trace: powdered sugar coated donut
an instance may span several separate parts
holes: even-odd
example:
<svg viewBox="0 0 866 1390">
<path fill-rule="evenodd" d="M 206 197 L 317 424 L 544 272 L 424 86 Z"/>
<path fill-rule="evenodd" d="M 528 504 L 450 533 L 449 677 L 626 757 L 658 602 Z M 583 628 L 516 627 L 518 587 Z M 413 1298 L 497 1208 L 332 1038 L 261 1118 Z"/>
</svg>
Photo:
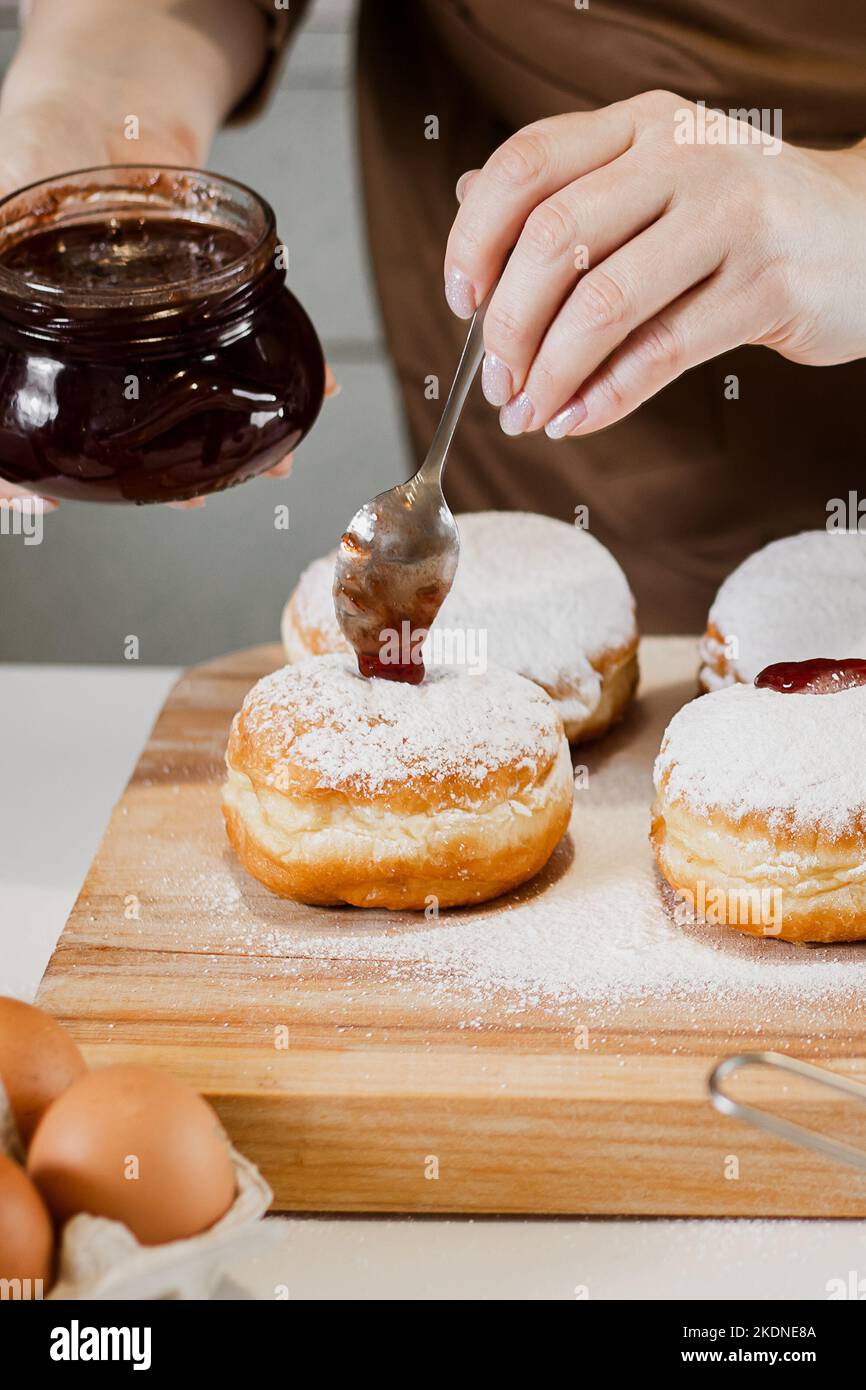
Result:
<svg viewBox="0 0 866 1390">
<path fill-rule="evenodd" d="M 866 657 L 866 533 L 809 531 L 771 543 L 745 560 L 723 583 L 709 613 L 707 630 L 700 642 L 700 684 L 707 691 L 737 682 L 751 682 L 766 665 L 782 661 L 798 661 L 821 655 L 832 657 Z"/>
<path fill-rule="evenodd" d="M 544 865 L 567 827 L 572 805 L 572 767 L 560 720 L 549 698 L 538 686 L 496 666 L 479 675 L 457 668 L 433 668 L 420 686 L 360 677 L 351 658 L 334 653 L 288 666 L 256 683 L 230 729 L 223 805 L 229 837 L 245 868 L 274 891 L 307 902 L 422 908 L 434 899 L 443 907 L 488 899 L 527 880 Z"/>
<path fill-rule="evenodd" d="M 679 710 L 666 731 L 654 772 L 656 795 L 651 836 L 662 873 L 675 890 L 688 894 L 704 915 L 754 934 L 799 941 L 855 940 L 866 937 L 866 685 L 829 694 L 791 694 L 740 683 L 699 698 Z"/>
</svg>

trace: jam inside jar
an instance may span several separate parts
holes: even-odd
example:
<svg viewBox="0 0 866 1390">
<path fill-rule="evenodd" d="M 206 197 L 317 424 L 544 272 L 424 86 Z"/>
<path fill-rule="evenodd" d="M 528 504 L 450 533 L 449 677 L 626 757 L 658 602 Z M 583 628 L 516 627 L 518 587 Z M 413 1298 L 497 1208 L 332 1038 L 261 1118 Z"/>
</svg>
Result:
<svg viewBox="0 0 866 1390">
<path fill-rule="evenodd" d="M 144 166 L 116 166 L 67 174 L 29 187 L 0 202 L 0 477 L 46 494 L 82 500 L 139 503 L 184 500 L 230 487 L 274 466 L 304 438 L 318 414 L 325 393 L 322 346 L 306 313 L 285 285 L 284 248 L 278 243 L 273 212 L 255 193 L 234 181 L 202 171 Z"/>
</svg>

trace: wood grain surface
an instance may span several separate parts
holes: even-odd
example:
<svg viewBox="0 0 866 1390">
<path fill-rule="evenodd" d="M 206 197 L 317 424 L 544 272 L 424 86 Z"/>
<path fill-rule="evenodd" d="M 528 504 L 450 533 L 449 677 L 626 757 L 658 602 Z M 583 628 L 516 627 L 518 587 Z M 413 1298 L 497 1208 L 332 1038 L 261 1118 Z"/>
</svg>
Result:
<svg viewBox="0 0 866 1390">
<path fill-rule="evenodd" d="M 302 948 L 305 932 L 328 929 L 356 942 L 385 918 L 411 933 L 418 918 L 348 909 L 334 915 L 275 898 L 234 865 L 218 805 L 227 726 L 250 684 L 282 661 L 275 646 L 256 648 L 189 670 L 172 691 L 111 822 L 41 985 L 39 1001 L 71 1030 L 93 1065 L 134 1062 L 165 1068 L 200 1089 L 215 1105 L 235 1144 L 262 1168 L 281 1210 L 513 1213 L 860 1216 L 866 1213 L 866 1176 L 716 1114 L 707 1099 L 706 1078 L 715 1061 L 732 1052 L 771 1047 L 866 1078 L 866 1042 L 860 1002 L 847 997 L 773 1002 L 675 998 L 564 1007 L 540 999 L 518 1008 L 494 991 L 482 1000 L 430 985 L 405 962 L 399 970 L 364 953 L 309 956 Z M 650 639 L 641 650 L 644 679 L 636 706 L 619 730 L 579 753 L 590 769 L 617 755 L 645 760 L 649 817 L 651 753 L 674 710 L 694 693 L 694 642 L 684 639 Z M 755 1072 L 737 1083 L 737 1094 L 855 1142 L 866 1143 L 866 1110 L 826 1092 Z M 576 895 L 582 890 L 565 844 L 521 900 L 543 913 L 548 885 L 564 874 Z M 574 1045 L 584 1025 L 589 1046 Z"/>
</svg>

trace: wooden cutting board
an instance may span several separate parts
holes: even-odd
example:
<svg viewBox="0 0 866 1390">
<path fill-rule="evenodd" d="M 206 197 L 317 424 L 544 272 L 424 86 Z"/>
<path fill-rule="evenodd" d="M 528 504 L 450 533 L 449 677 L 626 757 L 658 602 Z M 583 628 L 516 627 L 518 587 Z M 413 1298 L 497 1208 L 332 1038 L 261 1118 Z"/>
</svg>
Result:
<svg viewBox="0 0 866 1390">
<path fill-rule="evenodd" d="M 236 867 L 225 840 L 218 803 L 227 726 L 250 684 L 282 661 L 279 647 L 260 647 L 191 669 L 173 689 L 118 806 L 43 980 L 38 1001 L 70 1028 L 93 1065 L 135 1061 L 169 1070 L 201 1090 L 215 1105 L 235 1144 L 258 1164 L 274 1189 L 277 1209 L 428 1212 L 854 1216 L 866 1214 L 866 1177 L 718 1115 L 707 1102 L 706 1077 L 715 1061 L 732 1052 L 771 1047 L 866 1077 L 863 1013 L 851 994 L 775 1000 L 675 996 L 565 1004 L 534 993 L 517 1001 L 501 990 L 465 992 L 459 979 L 435 982 L 412 959 L 412 934 L 437 928 L 412 915 L 316 910 L 275 898 Z M 672 713 L 694 693 L 695 645 L 688 639 L 656 639 L 643 643 L 641 696 L 622 727 L 577 755 L 590 772 L 582 813 L 610 814 L 624 784 L 649 808 L 651 759 Z M 866 1143 L 866 1108 L 757 1073 L 744 1077 L 738 1094 L 808 1123 Z M 542 913 L 584 892 L 581 857 L 568 838 L 535 884 L 491 911 Z M 368 948 L 385 921 L 406 947 L 398 964 Z M 611 834 L 610 889 L 617 887 L 617 836 Z M 467 911 L 458 925 L 470 933 L 479 919 Z M 756 949 L 796 950 L 774 941 Z"/>
</svg>

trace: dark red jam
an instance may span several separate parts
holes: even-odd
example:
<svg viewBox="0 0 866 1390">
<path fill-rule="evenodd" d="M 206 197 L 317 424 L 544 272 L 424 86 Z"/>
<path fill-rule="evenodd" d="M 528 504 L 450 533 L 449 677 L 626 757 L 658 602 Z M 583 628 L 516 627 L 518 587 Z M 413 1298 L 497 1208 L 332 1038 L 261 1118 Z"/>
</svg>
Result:
<svg viewBox="0 0 866 1390">
<path fill-rule="evenodd" d="M 164 282 L 167 286 L 201 278 L 225 269 L 245 256 L 249 242 L 235 230 L 184 219 L 131 217 L 51 227 L 37 232 L 0 251 L 0 263 L 44 285 L 86 291 L 118 290 L 132 291 Z"/>
<path fill-rule="evenodd" d="M 269 206 L 242 185 L 202 172 L 129 166 L 67 175 L 24 190 L 0 203 L 0 477 L 51 495 L 84 500 L 145 503 L 187 499 L 226 488 L 273 467 L 297 446 L 316 418 L 325 389 L 321 346 L 305 311 L 285 286 L 284 256 Z"/>
<path fill-rule="evenodd" d="M 341 539 L 332 592 L 339 628 L 355 650 L 360 674 L 420 685 L 425 675 L 423 649 L 429 632 L 452 585 L 457 564 L 456 547 L 444 549 L 430 542 L 426 508 L 413 509 L 411 479 L 404 489 L 397 489 L 382 507 L 376 497 L 360 510 Z M 404 506 L 395 505 L 398 495 Z"/>
<path fill-rule="evenodd" d="M 806 661 L 777 663 L 769 666 L 759 673 L 754 682 L 756 687 L 772 689 L 782 693 L 828 694 L 866 685 L 866 660 L 857 658 L 839 659 L 814 658 Z"/>
<path fill-rule="evenodd" d="M 372 548 L 348 531 L 341 539 L 342 552 L 352 560 L 344 572 L 343 581 L 335 580 L 334 602 L 344 630 L 352 641 L 361 674 L 419 685 L 426 674 L 421 648 L 451 586 L 427 573 L 436 569 L 436 561 L 402 564 L 391 553 L 387 540 L 380 535 L 378 546 Z"/>
<path fill-rule="evenodd" d="M 417 660 L 404 663 L 392 663 L 385 660 L 378 654 L 357 653 L 359 672 L 367 678 L 373 677 L 415 685 L 422 683 L 425 676 L 425 668 L 423 660 L 419 656 Z"/>
</svg>

